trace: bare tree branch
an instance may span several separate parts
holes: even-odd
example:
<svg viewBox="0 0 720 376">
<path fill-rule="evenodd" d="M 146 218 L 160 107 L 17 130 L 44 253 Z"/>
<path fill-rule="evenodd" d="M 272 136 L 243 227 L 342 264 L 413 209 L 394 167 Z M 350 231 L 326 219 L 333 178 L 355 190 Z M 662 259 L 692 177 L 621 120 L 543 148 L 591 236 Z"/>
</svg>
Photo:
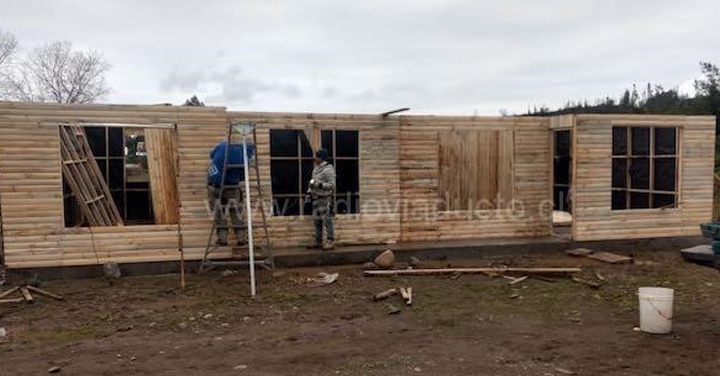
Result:
<svg viewBox="0 0 720 376">
<path fill-rule="evenodd" d="M 17 51 L 18 45 L 17 41 L 14 35 L 8 32 L 4 32 L 0 29 L 0 98 L 6 97 L 11 85 L 8 81 L 8 73 L 14 57 Z"/>
<path fill-rule="evenodd" d="M 17 51 L 17 41 L 14 35 L 10 33 L 0 30 L 0 70 L 2 70 L 5 65 L 9 63 L 11 59 Z"/>
<path fill-rule="evenodd" d="M 101 99 L 108 94 L 109 89 L 105 80 L 105 75 L 110 66 L 99 52 L 93 51 L 74 51 L 70 42 L 57 41 L 35 49 L 19 64 L 9 76 L 8 90 L 12 98 L 24 101 L 70 103 L 89 103 Z"/>
</svg>

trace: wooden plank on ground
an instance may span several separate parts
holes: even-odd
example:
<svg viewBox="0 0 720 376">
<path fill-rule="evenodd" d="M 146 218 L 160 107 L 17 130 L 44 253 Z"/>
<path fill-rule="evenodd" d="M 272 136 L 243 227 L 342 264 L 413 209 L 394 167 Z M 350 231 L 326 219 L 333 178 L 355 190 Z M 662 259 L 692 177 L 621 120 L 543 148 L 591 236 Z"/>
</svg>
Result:
<svg viewBox="0 0 720 376">
<path fill-rule="evenodd" d="M 587 257 L 595 260 L 613 264 L 620 264 L 631 263 L 633 260 L 633 258 L 626 256 L 613 253 L 609 252 L 596 252 L 586 256 Z"/>
<path fill-rule="evenodd" d="M 512 272 L 532 274 L 571 274 L 583 271 L 579 268 L 439 268 L 437 269 L 413 269 L 391 270 L 368 270 L 364 271 L 364 276 L 382 276 L 405 275 L 428 275 L 459 274 L 474 274 L 499 273 Z"/>
<path fill-rule="evenodd" d="M 28 303 L 33 303 L 34 301 L 34 300 L 28 289 L 25 287 L 21 287 L 20 290 L 24 298 L 27 302 Z"/>
<path fill-rule="evenodd" d="M 9 303 L 20 303 L 25 301 L 25 298 L 21 297 L 17 298 L 7 299 L 0 299 L 0 304 Z"/>
<path fill-rule="evenodd" d="M 376 301 L 387 299 L 389 297 L 398 293 L 398 289 L 397 288 L 393 288 L 373 295 L 373 300 Z"/>
<path fill-rule="evenodd" d="M 21 288 L 17 286 L 16 286 L 2 293 L 0 293 L 0 299 L 1 299 L 8 296 L 13 293 L 19 290 Z"/>
<path fill-rule="evenodd" d="M 574 256 L 582 257 L 583 256 L 587 256 L 593 253 L 594 251 L 589 249 L 583 248 L 579 248 L 575 249 L 572 249 L 565 252 L 567 255 Z"/>
<path fill-rule="evenodd" d="M 43 289 L 28 285 L 27 288 L 28 289 L 39 294 L 58 300 L 62 300 L 65 299 L 61 296 L 54 294 Z"/>
</svg>

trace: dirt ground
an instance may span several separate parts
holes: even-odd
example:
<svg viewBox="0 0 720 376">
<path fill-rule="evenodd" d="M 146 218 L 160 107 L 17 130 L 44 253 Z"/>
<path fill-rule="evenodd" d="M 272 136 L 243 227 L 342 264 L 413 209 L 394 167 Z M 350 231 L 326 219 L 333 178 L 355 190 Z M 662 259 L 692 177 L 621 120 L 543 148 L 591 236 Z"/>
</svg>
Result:
<svg viewBox="0 0 720 376">
<path fill-rule="evenodd" d="M 61 375 L 537 375 L 716 375 L 720 362 L 717 352 L 720 345 L 720 274 L 711 269 L 684 263 L 676 253 L 643 251 L 637 253 L 637 265 L 613 265 L 558 254 L 470 261 L 452 261 L 453 266 L 505 265 L 520 266 L 581 266 L 583 278 L 596 280 L 596 272 L 606 279 L 599 290 L 565 279 L 552 282 L 532 278 L 512 286 L 507 279 L 480 275 L 405 277 L 363 277 L 359 266 L 291 269 L 259 273 L 259 296 L 250 300 L 247 272 L 224 277 L 218 273 L 205 276 L 189 275 L 187 292 L 180 292 L 178 275 L 124 278 L 111 282 L 102 279 L 47 282 L 43 287 L 67 297 L 63 303 L 37 296 L 36 304 L 0 305 L 0 327 L 7 328 L 9 341 L 0 344 L 0 376 L 47 374 L 49 367 L 62 366 Z M 674 333 L 670 335 L 650 335 L 632 330 L 638 323 L 636 288 L 647 285 L 673 287 L 676 291 Z M 403 312 L 388 316 L 387 302 L 372 302 L 371 294 L 400 285 L 413 286 L 414 304 L 406 307 L 398 296 L 389 300 Z M 320 287 L 309 287 L 302 279 L 322 270 L 341 273 L 337 283 Z M 426 266 L 444 266 L 448 263 L 434 262 Z"/>
</svg>

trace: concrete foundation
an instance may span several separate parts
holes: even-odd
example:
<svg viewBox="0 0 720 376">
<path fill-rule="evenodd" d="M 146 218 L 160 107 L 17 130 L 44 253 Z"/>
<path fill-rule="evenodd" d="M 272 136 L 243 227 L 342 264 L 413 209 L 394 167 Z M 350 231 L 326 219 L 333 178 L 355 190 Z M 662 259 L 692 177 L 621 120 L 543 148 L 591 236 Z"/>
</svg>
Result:
<svg viewBox="0 0 720 376">
<path fill-rule="evenodd" d="M 709 240 L 701 237 L 685 237 L 579 242 L 575 242 L 562 237 L 545 237 L 541 238 L 522 238 L 487 240 L 448 241 L 413 243 L 405 243 L 390 245 L 368 245 L 339 247 L 333 251 L 311 250 L 303 248 L 288 248 L 274 250 L 276 268 L 350 264 L 359 264 L 370 261 L 382 251 L 389 249 L 395 251 L 396 261 L 405 262 L 411 255 L 421 260 L 445 260 L 478 259 L 498 257 L 527 255 L 546 252 L 560 252 L 573 248 L 587 248 L 599 251 L 613 251 L 631 255 L 637 248 L 678 252 L 682 249 L 702 244 L 708 244 Z M 8 283 L 22 283 L 39 276 L 40 280 L 94 278 L 103 276 L 103 265 L 18 269 L 7 270 Z M 180 273 L 180 262 L 164 262 L 121 264 L 120 268 L 123 276 Z M 186 261 L 186 273 L 196 273 L 199 267 L 200 261 Z"/>
</svg>

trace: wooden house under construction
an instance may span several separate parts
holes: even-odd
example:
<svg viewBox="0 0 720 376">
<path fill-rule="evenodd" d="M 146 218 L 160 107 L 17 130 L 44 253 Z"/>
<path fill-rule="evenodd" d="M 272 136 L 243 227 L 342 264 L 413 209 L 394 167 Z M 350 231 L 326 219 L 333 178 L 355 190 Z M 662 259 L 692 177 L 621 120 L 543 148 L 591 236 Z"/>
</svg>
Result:
<svg viewBox="0 0 720 376">
<path fill-rule="evenodd" d="M 712 211 L 715 117 L 699 116 L 611 115 L 571 115 L 556 117 L 490 117 L 232 112 L 220 107 L 193 107 L 158 105 L 71 105 L 0 102 L 0 254 L 6 268 L 21 268 L 90 265 L 112 261 L 128 263 L 178 260 L 180 248 L 188 260 L 202 258 L 212 222 L 205 200 L 209 151 L 225 137 L 228 123 L 257 122 L 257 158 L 268 220 L 269 240 L 273 247 L 303 246 L 311 242 L 312 220 L 303 199 L 312 166 L 312 148 L 321 146 L 330 150 L 338 177 L 336 197 L 336 242 L 341 245 L 550 236 L 553 232 L 553 209 L 572 213 L 571 235 L 574 240 L 595 240 L 699 235 L 698 223 L 710 220 Z M 83 133 L 90 150 L 66 156 L 67 143 L 76 142 Z M 76 163 L 94 169 L 102 180 L 84 179 Z M 104 195 L 79 197 L 75 192 L 100 186 Z M 82 203 L 105 207 L 93 215 L 84 211 Z M 264 232 L 256 228 L 255 237 L 262 240 Z M 229 257 L 229 249 L 216 257 Z"/>
</svg>

